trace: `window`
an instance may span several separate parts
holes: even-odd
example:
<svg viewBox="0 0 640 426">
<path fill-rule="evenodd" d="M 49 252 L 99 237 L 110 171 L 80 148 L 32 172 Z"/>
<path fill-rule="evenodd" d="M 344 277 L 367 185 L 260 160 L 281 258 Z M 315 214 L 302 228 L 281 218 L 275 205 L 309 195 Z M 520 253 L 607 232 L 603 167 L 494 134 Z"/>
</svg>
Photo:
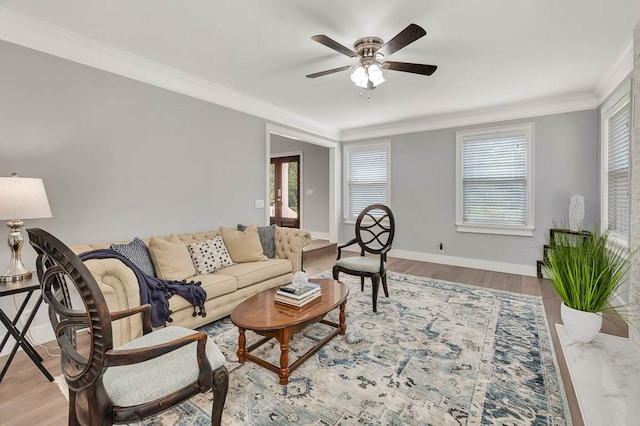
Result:
<svg viewBox="0 0 640 426">
<path fill-rule="evenodd" d="M 620 88 L 602 108 L 602 139 L 601 208 L 601 225 L 603 229 L 609 229 L 612 237 L 627 246 L 629 238 L 630 176 L 631 107 L 630 96 L 630 86 L 628 82 Z"/>
<path fill-rule="evenodd" d="M 533 159 L 534 129 L 533 123 L 457 132 L 456 137 L 456 225 L 457 231 L 514 235 L 531 236 L 534 228 L 533 183 Z"/>
<path fill-rule="evenodd" d="M 382 204 L 389 205 L 390 195 L 390 141 L 371 143 L 372 144 L 355 144 L 345 145 L 344 150 L 345 155 L 344 164 L 344 183 L 344 218 L 348 221 L 355 220 L 361 211 L 370 204 Z"/>
</svg>

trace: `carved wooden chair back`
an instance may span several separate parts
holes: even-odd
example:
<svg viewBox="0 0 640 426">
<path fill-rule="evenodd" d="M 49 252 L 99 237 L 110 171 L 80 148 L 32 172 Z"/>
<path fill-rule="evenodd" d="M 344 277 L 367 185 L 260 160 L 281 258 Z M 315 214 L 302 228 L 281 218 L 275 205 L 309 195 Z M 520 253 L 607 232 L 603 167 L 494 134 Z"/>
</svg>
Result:
<svg viewBox="0 0 640 426">
<path fill-rule="evenodd" d="M 30 242 L 38 255 L 36 266 L 43 297 L 49 308 L 49 316 L 61 353 L 61 368 L 70 389 L 80 389 L 93 385 L 101 374 L 104 364 L 105 353 L 112 348 L 111 322 L 106 303 L 95 279 L 81 260 L 67 247 L 54 237 L 39 229 L 28 229 Z M 78 348 L 76 337 L 77 330 L 87 329 L 91 338 L 91 343 L 88 353 Z M 76 298 L 81 298 L 81 303 L 77 303 Z"/>
<path fill-rule="evenodd" d="M 380 254 L 392 246 L 395 233 L 395 221 L 394 216 L 391 210 L 388 206 L 380 204 L 375 204 L 367 207 L 360 213 L 356 221 L 355 230 L 355 235 L 357 242 L 361 249 L 361 256 L 366 252 L 373 254 Z"/>
</svg>

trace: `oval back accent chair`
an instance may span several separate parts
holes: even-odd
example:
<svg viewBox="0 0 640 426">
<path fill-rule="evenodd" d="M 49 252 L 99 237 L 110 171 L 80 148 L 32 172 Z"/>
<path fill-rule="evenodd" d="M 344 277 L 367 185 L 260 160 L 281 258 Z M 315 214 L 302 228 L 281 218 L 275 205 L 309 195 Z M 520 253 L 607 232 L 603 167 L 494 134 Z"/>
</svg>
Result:
<svg viewBox="0 0 640 426">
<path fill-rule="evenodd" d="M 55 237 L 40 229 L 27 229 L 30 243 L 38 254 L 36 266 L 44 301 L 49 305 L 49 315 L 61 352 L 61 366 L 69 391 L 69 425 L 107 425 L 140 420 L 163 411 L 186 400 L 198 393 L 213 389 L 212 424 L 219 426 L 228 388 L 228 372 L 224 365 L 224 356 L 205 333 L 179 327 L 167 327 L 152 331 L 150 320 L 150 305 L 143 305 L 124 311 L 110 313 L 98 284 L 83 262 L 65 245 Z M 144 335 L 113 350 L 111 322 L 135 314 L 142 314 Z M 84 328 L 89 332 L 77 333 Z"/>
<path fill-rule="evenodd" d="M 360 213 L 356 221 L 355 230 L 355 238 L 338 247 L 337 260 L 333 268 L 333 278 L 337 281 L 340 272 L 360 277 L 361 283 L 361 291 L 364 291 L 364 278 L 370 278 L 372 282 L 372 292 L 373 312 L 377 312 L 377 301 L 380 281 L 382 281 L 383 289 L 386 297 L 389 297 L 387 282 L 386 269 L 387 254 L 392 247 L 395 231 L 395 221 L 392 211 L 387 205 L 375 204 L 367 207 Z M 342 249 L 357 243 L 360 248 L 360 256 L 342 258 Z M 377 258 L 365 256 L 368 254 L 378 255 Z"/>
</svg>

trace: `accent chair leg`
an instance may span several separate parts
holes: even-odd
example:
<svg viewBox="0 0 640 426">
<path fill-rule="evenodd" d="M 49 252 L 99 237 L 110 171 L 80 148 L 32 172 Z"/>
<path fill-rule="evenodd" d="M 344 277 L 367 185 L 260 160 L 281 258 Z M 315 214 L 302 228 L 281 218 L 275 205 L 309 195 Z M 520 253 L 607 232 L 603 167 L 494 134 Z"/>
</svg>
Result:
<svg viewBox="0 0 640 426">
<path fill-rule="evenodd" d="M 337 281 L 338 281 L 339 271 L 337 266 L 334 266 L 332 270 L 333 279 Z"/>
<path fill-rule="evenodd" d="M 364 286 L 365 278 L 361 276 L 360 278 L 361 282 L 361 291 L 364 291 Z"/>
<path fill-rule="evenodd" d="M 385 297 L 389 297 L 389 294 L 387 284 L 387 279 L 386 270 L 383 276 L 382 274 L 382 284 Z"/>
<path fill-rule="evenodd" d="M 211 424 L 214 426 L 220 426 L 221 424 L 222 413 L 226 399 L 228 389 L 229 377 L 228 371 L 225 366 L 222 366 L 213 371 L 213 382 L 212 389 L 214 400 L 212 409 Z"/>
<path fill-rule="evenodd" d="M 377 302 L 379 289 L 380 279 L 379 277 L 375 275 L 371 277 L 372 283 L 372 290 L 373 288 L 372 294 L 373 308 L 373 312 L 377 312 Z"/>
</svg>

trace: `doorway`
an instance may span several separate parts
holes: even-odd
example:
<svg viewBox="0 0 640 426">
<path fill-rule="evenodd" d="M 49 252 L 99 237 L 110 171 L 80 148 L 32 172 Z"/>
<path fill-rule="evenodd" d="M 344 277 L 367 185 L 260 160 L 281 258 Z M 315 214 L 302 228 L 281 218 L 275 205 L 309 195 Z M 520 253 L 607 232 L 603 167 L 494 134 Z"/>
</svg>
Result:
<svg viewBox="0 0 640 426">
<path fill-rule="evenodd" d="M 326 210 L 326 220 L 328 224 L 328 233 L 321 236 L 311 234 L 316 238 L 327 239 L 332 243 L 338 242 L 339 226 L 342 217 L 340 204 L 341 196 L 341 148 L 337 137 L 321 137 L 308 133 L 266 122 L 265 129 L 265 148 L 266 153 L 264 167 L 265 179 L 264 196 L 265 200 L 269 200 L 272 183 L 272 179 L 270 175 L 271 145 L 273 137 L 282 137 L 313 145 L 329 148 L 328 181 L 328 196 L 324 205 L 317 207 L 317 211 Z M 264 223 L 270 223 L 270 209 L 264 208 Z M 300 226 L 306 227 L 304 216 L 300 216 Z M 301 208 L 308 213 L 313 210 L 306 207 Z M 304 188 L 305 182 L 300 182 L 300 188 Z M 300 204 L 308 205 L 301 199 Z"/>
<path fill-rule="evenodd" d="M 293 156 L 277 157 L 271 158 L 270 163 L 270 224 L 274 224 L 281 227 L 300 228 L 301 207 L 300 198 L 300 155 L 291 155 Z"/>
</svg>

